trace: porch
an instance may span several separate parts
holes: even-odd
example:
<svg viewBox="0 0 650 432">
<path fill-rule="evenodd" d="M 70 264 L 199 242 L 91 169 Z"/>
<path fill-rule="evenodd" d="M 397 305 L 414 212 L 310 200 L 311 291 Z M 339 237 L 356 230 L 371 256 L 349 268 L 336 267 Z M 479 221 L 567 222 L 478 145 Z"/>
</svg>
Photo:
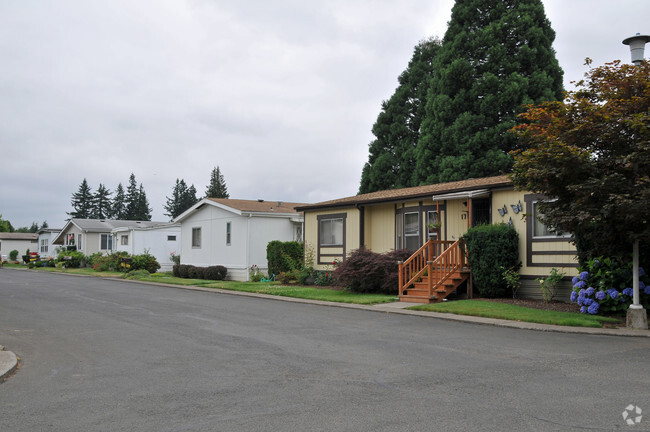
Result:
<svg viewBox="0 0 650 432">
<path fill-rule="evenodd" d="M 436 303 L 442 301 L 465 283 L 467 287 L 467 298 L 472 298 L 472 282 L 471 273 L 467 260 L 463 239 L 454 241 L 436 240 L 429 240 L 408 259 L 399 263 L 399 294 L 400 302 L 427 303 Z"/>
</svg>

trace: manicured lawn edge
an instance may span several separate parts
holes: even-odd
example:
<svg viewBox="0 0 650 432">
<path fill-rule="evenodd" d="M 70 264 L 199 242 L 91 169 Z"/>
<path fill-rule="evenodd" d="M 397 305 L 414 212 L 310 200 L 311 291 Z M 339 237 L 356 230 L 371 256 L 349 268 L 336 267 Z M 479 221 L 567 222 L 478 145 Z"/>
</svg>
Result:
<svg viewBox="0 0 650 432">
<path fill-rule="evenodd" d="M 594 315 L 566 312 L 550 311 L 523 307 L 509 304 L 476 300 L 459 300 L 447 302 L 409 307 L 408 310 L 426 311 L 500 319 L 545 324 L 564 326 L 602 328 L 604 323 L 620 323 L 619 319 Z"/>
</svg>

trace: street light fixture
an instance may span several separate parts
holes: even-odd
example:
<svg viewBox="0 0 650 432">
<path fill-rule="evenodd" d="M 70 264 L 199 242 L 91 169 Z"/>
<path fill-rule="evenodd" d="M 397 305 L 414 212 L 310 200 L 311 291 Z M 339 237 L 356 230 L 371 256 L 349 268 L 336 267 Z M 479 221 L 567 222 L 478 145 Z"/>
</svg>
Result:
<svg viewBox="0 0 650 432">
<path fill-rule="evenodd" d="M 629 45 L 631 53 L 631 62 L 637 66 L 642 62 L 644 58 L 644 54 L 645 44 L 650 41 L 650 36 L 646 35 L 641 35 L 638 32 L 635 36 L 629 37 L 623 40 L 622 44 Z"/>
<path fill-rule="evenodd" d="M 640 303 L 639 292 L 639 241 L 638 239 L 633 242 L 633 302 L 629 307 L 627 313 L 627 327 L 642 329 L 648 329 L 647 312 Z M 640 66 L 644 58 L 645 43 L 650 42 L 650 36 L 637 34 L 634 36 L 624 39 L 622 43 L 630 47 L 632 63 L 636 66 Z"/>
</svg>

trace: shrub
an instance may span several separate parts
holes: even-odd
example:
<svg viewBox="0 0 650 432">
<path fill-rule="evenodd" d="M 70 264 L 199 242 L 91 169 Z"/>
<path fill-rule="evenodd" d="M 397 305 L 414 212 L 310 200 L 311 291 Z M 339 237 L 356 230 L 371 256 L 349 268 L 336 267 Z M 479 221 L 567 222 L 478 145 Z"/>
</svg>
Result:
<svg viewBox="0 0 650 432">
<path fill-rule="evenodd" d="M 18 250 L 13 250 L 9 252 L 9 257 L 11 261 L 16 261 L 18 256 L 19 252 Z"/>
<path fill-rule="evenodd" d="M 474 284 L 482 297 L 502 297 L 506 295 L 506 285 L 503 280 L 502 267 L 516 270 L 520 268 L 518 245 L 518 235 L 514 228 L 505 224 L 495 224 L 493 225 L 480 225 L 469 229 L 466 234 L 462 237 L 465 241 L 469 265 L 472 271 Z"/>
<path fill-rule="evenodd" d="M 172 273 L 174 277 L 181 277 L 180 274 L 180 264 L 174 264 L 172 268 Z"/>
<path fill-rule="evenodd" d="M 227 274 L 227 268 L 218 264 L 217 266 L 209 266 L 204 269 L 204 278 L 208 280 L 224 280 Z"/>
<path fill-rule="evenodd" d="M 71 268 L 79 268 L 82 261 L 85 261 L 85 256 L 83 253 L 76 251 L 63 251 L 58 255 L 57 260 L 58 262 L 62 262 L 66 267 Z"/>
<path fill-rule="evenodd" d="M 547 278 L 541 278 L 537 280 L 540 284 L 540 289 L 542 292 L 542 296 L 545 302 L 551 301 L 557 294 L 557 289 L 559 284 L 564 277 L 564 273 L 559 272 L 559 270 L 555 268 L 552 268 L 550 274 Z"/>
<path fill-rule="evenodd" d="M 303 268 L 304 253 L 303 244 L 299 242 L 293 241 L 282 242 L 280 241 L 272 241 L 267 244 L 267 254 L 268 270 L 269 274 L 274 274 L 278 275 L 281 273 L 296 270 Z"/>
<path fill-rule="evenodd" d="M 204 268 L 202 267 L 198 267 L 190 265 L 188 271 L 188 277 L 191 279 L 204 279 Z"/>
<path fill-rule="evenodd" d="M 187 278 L 189 277 L 189 273 L 190 265 L 182 264 L 181 263 L 178 267 L 178 269 L 179 277 L 183 278 Z"/>
<path fill-rule="evenodd" d="M 383 254 L 375 253 L 364 248 L 360 248 L 352 252 L 348 258 L 338 265 L 334 272 L 333 276 L 337 279 L 338 283 L 348 288 L 353 291 L 363 293 L 378 293 L 393 294 L 397 295 L 398 291 L 398 261 L 402 261 L 408 258 L 412 253 L 405 249 L 393 251 Z"/>
<path fill-rule="evenodd" d="M 264 276 L 260 270 L 259 269 L 257 265 L 254 265 L 249 268 L 249 281 L 252 282 L 260 282 Z"/>
<path fill-rule="evenodd" d="M 511 290 L 513 298 L 517 298 L 517 293 L 521 285 L 520 276 L 517 270 L 513 268 L 505 268 L 502 266 L 501 268 L 503 279 L 508 288 Z"/>
<path fill-rule="evenodd" d="M 314 284 L 318 286 L 331 286 L 336 284 L 336 280 L 333 274 L 333 271 L 329 270 L 320 270 L 315 272 Z"/>
<path fill-rule="evenodd" d="M 301 271 L 295 270 L 294 271 L 282 272 L 277 276 L 277 280 L 281 282 L 283 284 L 295 284 L 299 283 L 299 277 L 301 273 Z"/>
<path fill-rule="evenodd" d="M 146 270 L 150 273 L 155 273 L 161 267 L 154 256 L 150 254 L 146 249 L 143 254 L 137 255 L 132 256 L 131 270 Z"/>
<path fill-rule="evenodd" d="M 122 271 L 121 262 L 122 258 L 128 257 L 128 252 L 114 252 L 108 255 L 104 255 L 100 253 L 96 253 L 91 255 L 87 257 L 87 260 L 96 271 Z"/>
<path fill-rule="evenodd" d="M 587 261 L 583 266 L 579 267 L 580 274 L 572 279 L 573 291 L 571 295 L 571 302 L 577 302 L 581 307 L 580 312 L 585 313 L 596 314 L 621 313 L 627 309 L 633 300 L 632 278 L 632 263 L 622 263 L 615 259 L 599 257 Z M 650 308 L 650 279 L 641 266 L 639 272 L 639 290 L 640 302 L 646 309 Z"/>
</svg>

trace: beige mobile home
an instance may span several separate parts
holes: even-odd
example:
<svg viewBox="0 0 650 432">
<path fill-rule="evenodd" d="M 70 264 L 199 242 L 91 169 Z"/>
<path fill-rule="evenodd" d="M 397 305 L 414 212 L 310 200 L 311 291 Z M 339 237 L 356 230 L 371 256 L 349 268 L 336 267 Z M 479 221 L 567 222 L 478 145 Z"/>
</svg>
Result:
<svg viewBox="0 0 650 432">
<path fill-rule="evenodd" d="M 343 261 L 354 250 L 364 246 L 368 249 L 379 253 L 405 248 L 421 255 L 428 244 L 432 249 L 431 256 L 438 256 L 453 245 L 470 227 L 486 223 L 504 223 L 512 225 L 519 234 L 519 251 L 521 263 L 522 288 L 520 292 L 523 296 L 536 297 L 540 295 L 537 278 L 547 276 L 554 267 L 565 273 L 567 278 L 576 275 L 577 260 L 574 247 L 568 235 L 555 233 L 536 219 L 537 204 L 543 197 L 523 191 L 516 191 L 507 176 L 491 177 L 369 193 L 298 207 L 305 214 L 305 244 L 315 251 L 316 268 L 324 269 L 334 261 Z M 568 288 L 562 292 L 562 299 L 568 299 L 570 292 Z M 466 293 L 471 296 L 471 279 Z M 403 301 L 407 301 L 406 295 L 399 291 Z"/>
</svg>

